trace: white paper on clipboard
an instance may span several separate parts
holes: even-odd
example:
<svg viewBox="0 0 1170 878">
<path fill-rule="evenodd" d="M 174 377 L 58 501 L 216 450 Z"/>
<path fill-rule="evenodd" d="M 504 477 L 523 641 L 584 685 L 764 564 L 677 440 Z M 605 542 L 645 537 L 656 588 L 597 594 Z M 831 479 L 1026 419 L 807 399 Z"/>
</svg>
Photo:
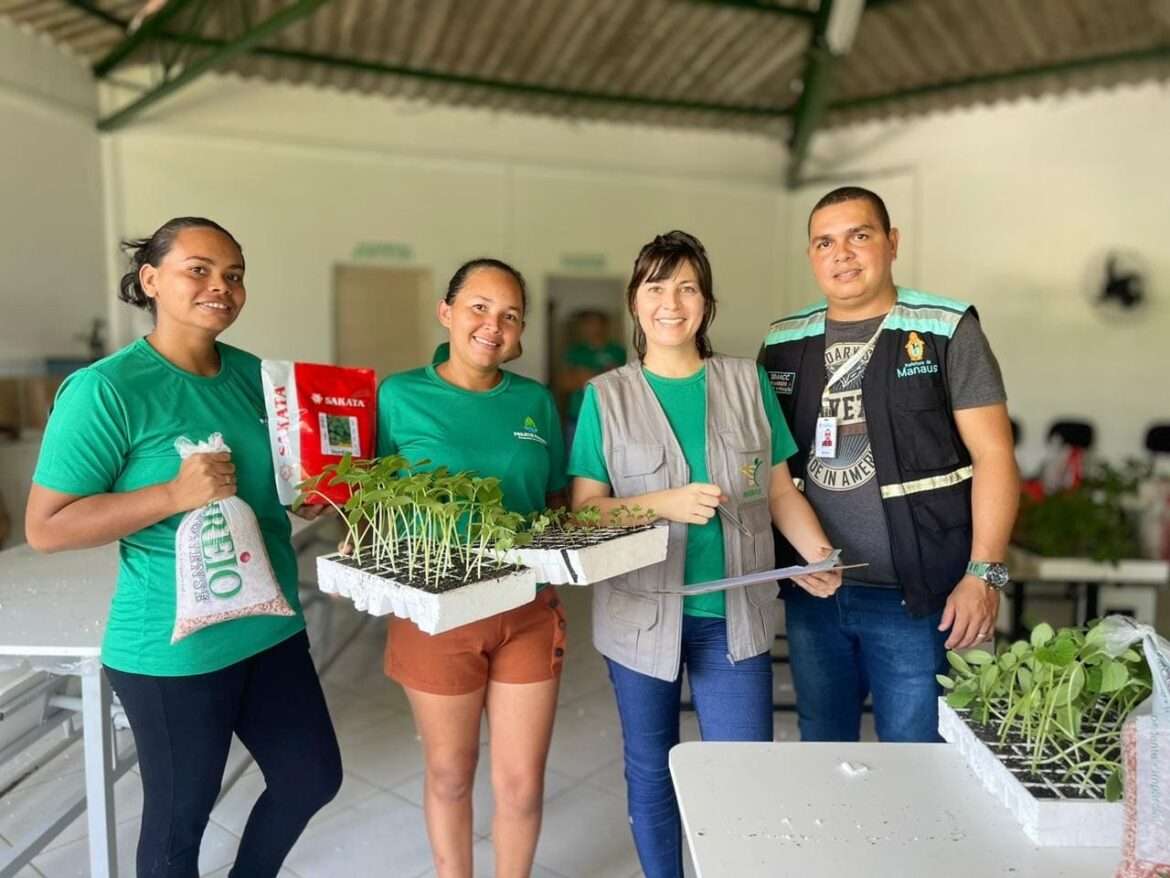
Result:
<svg viewBox="0 0 1170 878">
<path fill-rule="evenodd" d="M 739 576 L 699 583 L 676 588 L 663 589 L 663 593 L 693 595 L 710 593 L 748 585 L 791 578 L 809 574 L 834 570 L 846 570 L 869 566 L 864 563 L 845 565 L 839 564 L 840 550 L 835 550 L 828 558 L 812 564 L 759 571 Z"/>
</svg>

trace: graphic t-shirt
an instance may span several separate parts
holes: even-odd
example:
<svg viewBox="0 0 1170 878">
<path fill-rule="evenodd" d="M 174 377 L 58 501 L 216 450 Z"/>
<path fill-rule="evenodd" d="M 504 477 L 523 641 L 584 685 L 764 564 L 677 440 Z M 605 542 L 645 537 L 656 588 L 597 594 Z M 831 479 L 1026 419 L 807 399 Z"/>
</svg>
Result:
<svg viewBox="0 0 1170 878">
<path fill-rule="evenodd" d="M 205 377 L 186 372 L 165 359 L 143 338 L 110 356 L 69 376 L 60 389 L 47 425 L 33 482 L 47 489 L 80 496 L 133 491 L 173 480 L 182 464 L 174 443 L 181 436 L 197 442 L 218 431 L 231 449 L 237 477 L 237 495 L 253 509 L 273 568 L 284 595 L 298 614 L 292 617 L 257 616 L 231 620 L 204 628 L 173 644 L 169 643 L 176 615 L 175 534 L 184 514 L 176 514 L 120 540 L 120 569 L 102 646 L 102 663 L 119 671 L 158 676 L 180 676 L 217 671 L 277 644 L 305 627 L 299 611 L 297 565 L 287 513 L 277 497 L 258 358 L 230 346 L 217 343 L 222 368 L 216 376 Z"/>
<path fill-rule="evenodd" d="M 504 370 L 499 383 L 488 391 L 475 392 L 445 382 L 432 365 L 388 376 L 380 385 L 378 396 L 378 456 L 397 453 L 413 463 L 427 458 L 431 467 L 445 466 L 453 473 L 469 469 L 479 476 L 500 478 L 505 508 L 523 514 L 545 508 L 547 494 L 563 490 L 566 484 L 563 439 L 553 399 L 545 385 Z"/>
<path fill-rule="evenodd" d="M 609 342 L 598 349 L 586 344 L 576 344 L 569 348 L 565 355 L 565 362 L 571 366 L 585 369 L 595 375 L 626 364 L 626 351 L 620 344 Z M 571 392 L 566 405 L 566 417 L 571 420 L 578 417 L 584 396 L 584 388 Z"/>
<path fill-rule="evenodd" d="M 850 572 L 850 580 L 872 585 L 897 586 L 897 581 L 867 427 L 862 392 L 862 381 L 869 355 L 865 356 L 833 385 L 827 388 L 827 405 L 823 405 L 821 415 L 838 417 L 837 457 L 830 459 L 818 458 L 810 447 L 804 491 L 833 545 L 841 549 L 844 562 L 868 562 L 870 566 Z M 968 312 L 958 322 L 948 348 L 947 369 L 952 408 L 960 410 L 1005 402 L 1006 394 L 999 366 L 976 318 Z M 859 322 L 826 320 L 825 351 L 826 377 L 830 377 L 872 338 L 885 316 L 879 316 Z"/>
<path fill-rule="evenodd" d="M 706 367 L 686 378 L 664 378 L 642 368 L 647 381 L 664 412 L 686 460 L 692 482 L 709 482 L 706 453 Z M 595 389 L 587 386 L 570 459 L 570 475 L 587 478 L 610 485 L 611 481 L 605 460 L 600 415 Z M 689 586 L 726 577 L 722 522 L 717 515 L 702 525 L 688 525 L 683 584 Z M 771 427 L 772 446 L 771 465 L 786 461 L 797 449 L 763 369 L 758 368 L 765 413 Z M 684 614 L 714 618 L 725 618 L 725 592 L 684 597 Z M 766 494 L 769 468 L 760 466 L 756 472 Z"/>
</svg>

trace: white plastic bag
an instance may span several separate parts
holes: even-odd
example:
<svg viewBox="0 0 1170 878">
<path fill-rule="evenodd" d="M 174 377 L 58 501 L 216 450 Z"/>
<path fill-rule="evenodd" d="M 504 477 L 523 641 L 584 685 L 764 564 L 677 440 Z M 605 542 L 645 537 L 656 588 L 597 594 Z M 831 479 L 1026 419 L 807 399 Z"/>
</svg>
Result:
<svg viewBox="0 0 1170 878">
<path fill-rule="evenodd" d="M 1132 712 L 1124 725 L 1122 739 L 1125 798 L 1125 830 L 1122 848 L 1122 861 L 1115 878 L 1153 878 L 1170 873 L 1170 644 L 1151 627 L 1124 616 L 1109 616 L 1099 624 L 1104 630 L 1103 647 L 1111 655 L 1116 657 L 1139 642 L 1152 672 L 1153 694 Z"/>
<path fill-rule="evenodd" d="M 275 577 L 254 512 L 248 504 L 237 496 L 231 496 L 187 513 L 176 530 L 175 545 L 176 571 L 176 618 L 171 640 L 172 644 L 205 627 L 241 617 L 261 615 L 290 616 L 295 614 L 285 598 Z M 205 442 L 193 443 L 184 437 L 174 443 L 183 460 L 194 454 L 231 452 L 218 432 Z"/>
</svg>

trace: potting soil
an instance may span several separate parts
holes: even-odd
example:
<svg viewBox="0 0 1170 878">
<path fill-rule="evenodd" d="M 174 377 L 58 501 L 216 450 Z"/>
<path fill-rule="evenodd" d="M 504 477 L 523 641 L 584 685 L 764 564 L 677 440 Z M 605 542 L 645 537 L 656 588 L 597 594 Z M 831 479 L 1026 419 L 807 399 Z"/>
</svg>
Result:
<svg viewBox="0 0 1170 878">
<path fill-rule="evenodd" d="M 282 504 L 292 504 L 298 495 L 298 485 L 304 480 L 320 474 L 325 466 L 338 462 L 346 454 L 356 458 L 369 458 L 375 454 L 376 409 L 376 380 L 374 370 L 264 359 L 262 370 L 268 426 L 278 493 Z M 310 495 L 304 501 L 309 504 L 342 503 L 349 498 L 349 486 L 329 483 L 318 488 L 326 496 Z"/>
</svg>

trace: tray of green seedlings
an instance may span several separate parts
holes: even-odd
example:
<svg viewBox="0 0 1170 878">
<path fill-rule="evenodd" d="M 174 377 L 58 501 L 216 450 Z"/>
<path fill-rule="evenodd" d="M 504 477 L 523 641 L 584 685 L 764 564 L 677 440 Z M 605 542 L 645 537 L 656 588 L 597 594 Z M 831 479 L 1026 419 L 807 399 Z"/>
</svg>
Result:
<svg viewBox="0 0 1170 878">
<path fill-rule="evenodd" d="M 586 585 L 630 572 L 666 560 L 668 529 L 666 523 L 655 525 L 655 512 L 636 506 L 629 508 L 623 505 L 610 511 L 610 526 L 601 526 L 601 512 L 595 507 L 587 507 L 570 514 L 563 508 L 544 510 L 529 517 L 525 532 L 530 538 L 524 544 L 508 551 L 507 560 L 536 569 L 538 581 L 561 585 Z"/>
<path fill-rule="evenodd" d="M 435 634 L 517 607 L 534 600 L 537 577 L 533 569 L 509 560 L 508 552 L 529 538 L 521 532 L 523 517 L 504 508 L 499 480 L 463 472 L 451 474 L 446 468 L 426 469 L 429 460 L 410 464 L 398 454 L 370 461 L 346 457 L 300 485 L 300 503 L 326 485 L 342 483 L 350 488 L 350 498 L 342 505 L 331 502 L 348 530 L 341 552 L 317 558 L 318 584 L 322 591 L 351 599 L 357 609 L 377 616 L 391 614 L 414 621 L 423 632 Z"/>
<path fill-rule="evenodd" d="M 1039 846 L 1119 846 L 1123 827 L 1121 752 L 1122 726 L 1131 711 L 1151 694 L 1151 673 L 1143 655 L 1133 648 L 1114 658 L 1105 651 L 1099 627 L 1054 629 L 1044 622 L 1033 629 L 1029 640 L 1001 644 L 994 655 L 984 649 L 947 653 L 951 673 L 937 677 L 947 694 L 939 702 L 939 735 L 956 746 L 980 781 L 1015 817 L 1027 835 Z"/>
</svg>

